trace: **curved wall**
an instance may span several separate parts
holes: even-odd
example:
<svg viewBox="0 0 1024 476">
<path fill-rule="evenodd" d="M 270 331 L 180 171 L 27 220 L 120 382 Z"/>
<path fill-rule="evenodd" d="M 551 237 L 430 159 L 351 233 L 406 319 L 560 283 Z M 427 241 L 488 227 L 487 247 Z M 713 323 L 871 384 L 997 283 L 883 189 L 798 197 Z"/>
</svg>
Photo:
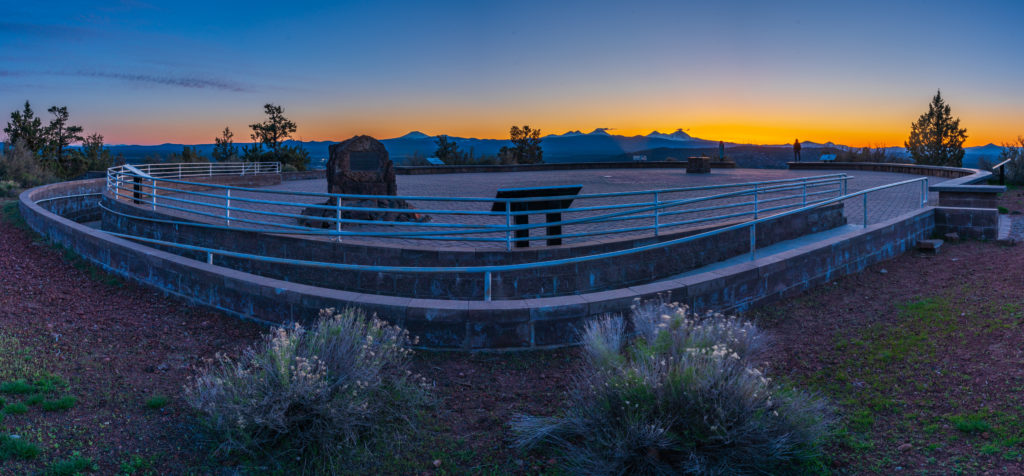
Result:
<svg viewBox="0 0 1024 476">
<path fill-rule="evenodd" d="M 506 251 L 457 251 L 441 249 L 409 249 L 305 239 L 292 236 L 154 221 L 150 220 L 183 220 L 105 197 L 102 229 L 118 233 L 192 245 L 286 259 L 388 266 L 453 267 L 520 263 L 591 255 L 671 240 L 726 226 L 720 225 L 661 236 L 579 246 Z M 749 229 L 736 229 L 716 235 L 634 254 L 541 268 L 496 272 L 492 274 L 492 298 L 497 299 L 525 299 L 575 294 L 627 287 L 673 276 L 749 252 L 750 238 Z M 372 294 L 435 299 L 484 299 L 484 278 L 482 273 L 415 273 L 329 270 L 305 266 L 262 262 L 239 258 L 215 257 L 215 264 L 254 274 L 287 281 Z M 771 220 L 756 228 L 756 243 L 761 247 L 845 225 L 842 202 Z M 205 254 L 164 247 L 165 251 L 203 260 Z"/>
<path fill-rule="evenodd" d="M 742 310 L 753 304 L 791 295 L 838 277 L 863 270 L 866 266 L 898 255 L 913 247 L 916 240 L 930 236 L 935 228 L 935 209 L 928 207 L 893 220 L 803 246 L 784 253 L 730 263 L 711 271 L 696 271 L 682 277 L 620 289 L 567 296 L 532 299 L 496 301 L 439 300 L 374 295 L 322 288 L 266 278 L 197 261 L 111 236 L 56 214 L 67 212 L 80 215 L 95 204 L 96 198 L 79 194 L 100 192 L 104 185 L 102 180 L 59 183 L 27 190 L 21 194 L 19 208 L 28 225 L 53 242 L 68 248 L 105 270 L 196 304 L 269 324 L 314 321 L 322 308 L 358 306 L 406 329 L 420 337 L 422 348 L 443 350 L 526 349 L 563 346 L 578 342 L 579 332 L 588 320 L 609 313 L 627 313 L 635 299 L 649 299 L 669 294 L 672 299 L 691 304 L 695 310 Z M 69 198 L 36 204 L 42 198 L 77 195 Z"/>
</svg>

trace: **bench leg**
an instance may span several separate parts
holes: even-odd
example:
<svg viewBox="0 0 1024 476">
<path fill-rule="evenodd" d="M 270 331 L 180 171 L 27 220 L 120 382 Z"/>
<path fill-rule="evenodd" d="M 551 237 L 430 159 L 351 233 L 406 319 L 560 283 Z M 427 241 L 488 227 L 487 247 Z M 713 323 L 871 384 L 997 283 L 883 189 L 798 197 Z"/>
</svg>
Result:
<svg viewBox="0 0 1024 476">
<path fill-rule="evenodd" d="M 529 221 L 529 215 L 516 215 L 514 218 L 514 222 L 516 226 L 528 225 Z M 517 239 L 529 237 L 529 230 L 527 229 L 515 230 L 515 236 Z M 524 240 L 522 241 L 515 241 L 515 248 L 526 248 L 530 246 L 529 240 Z"/>
<path fill-rule="evenodd" d="M 562 234 L 562 225 L 556 225 L 554 226 L 549 226 L 546 228 L 548 236 L 556 236 Z M 559 222 L 562 220 L 562 213 L 546 213 L 546 219 L 548 223 Z M 562 244 L 562 239 L 560 238 L 547 239 L 547 246 L 557 246 Z"/>
</svg>

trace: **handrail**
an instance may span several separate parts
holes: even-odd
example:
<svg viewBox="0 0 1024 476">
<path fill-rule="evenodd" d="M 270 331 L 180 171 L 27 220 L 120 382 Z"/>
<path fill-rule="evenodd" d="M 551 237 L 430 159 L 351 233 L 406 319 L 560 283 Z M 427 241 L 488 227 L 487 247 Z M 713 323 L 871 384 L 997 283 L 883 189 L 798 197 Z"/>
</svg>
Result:
<svg viewBox="0 0 1024 476">
<path fill-rule="evenodd" d="M 695 223 L 760 214 L 817 202 L 823 194 L 842 194 L 850 177 L 844 173 L 753 182 L 635 191 L 600 193 L 561 197 L 580 200 L 651 195 L 654 200 L 572 207 L 544 212 L 572 214 L 596 213 L 588 216 L 570 216 L 555 222 L 512 225 L 512 217 L 537 213 L 529 210 L 511 211 L 511 204 L 541 200 L 556 200 L 560 197 L 487 198 L 479 197 L 387 196 L 273 190 L 187 181 L 180 178 L 198 175 L 277 172 L 281 164 L 274 163 L 227 163 L 145 164 L 145 171 L 125 166 L 108 169 L 107 187 L 114 198 L 166 209 L 224 221 L 226 227 L 237 228 L 237 224 L 268 226 L 270 232 L 321 235 L 334 237 L 353 236 L 439 240 L 505 242 L 508 251 L 514 242 L 581 237 L 653 230 L 655 236 L 659 236 L 661 230 Z M 343 218 L 343 212 L 394 212 L 392 208 L 343 205 L 341 199 L 368 200 L 403 200 L 478 203 L 505 203 L 505 211 L 458 209 L 416 209 L 408 212 L 435 215 L 467 215 L 505 217 L 504 224 L 476 223 L 430 223 L 383 221 Z M 514 237 L 512 233 L 546 227 L 579 225 L 603 222 L 609 223 L 630 220 L 653 220 L 653 225 L 633 226 L 560 234 Z M 372 224 L 395 228 L 444 229 L 448 231 L 350 232 L 341 229 L 343 224 Z M 268 195 L 327 198 L 327 203 L 306 203 L 239 196 L 238 191 Z M 308 219 L 327 224 L 334 229 L 327 233 L 304 233 L 307 227 L 296 224 L 269 220 L 274 219 Z M 325 210 L 324 216 L 307 216 L 292 212 L 238 206 L 239 202 L 270 206 Z M 665 222 L 663 218 L 703 212 L 707 213 L 747 206 L 754 210 L 713 215 L 694 219 Z M 753 200 L 687 209 L 678 208 L 700 202 L 752 196 Z M 668 194 L 740 188 L 733 191 L 697 197 L 665 199 Z M 185 190 L 174 185 L 201 187 L 211 191 Z M 791 200 L 797 203 L 765 207 L 767 205 Z M 505 237 L 475 237 L 471 235 L 501 234 Z M 131 190 L 122 192 L 122 186 L 130 186 Z M 791 191 L 790 195 L 776 196 Z"/>
<path fill-rule="evenodd" d="M 121 238 L 193 251 L 207 253 L 207 263 L 213 264 L 214 255 L 274 263 L 352 271 L 412 273 L 484 273 L 484 301 L 491 301 L 491 277 L 493 272 L 513 271 L 548 267 L 630 255 L 646 251 L 658 249 L 745 228 L 750 228 L 750 256 L 752 261 L 755 257 L 756 249 L 756 226 L 769 220 L 775 220 L 787 216 L 851 199 L 860 196 L 864 197 L 864 227 L 868 226 L 867 194 L 886 189 L 918 182 L 922 184 L 920 205 L 922 209 L 927 202 L 927 177 L 921 177 L 879 186 L 847 194 L 777 214 L 700 233 L 667 241 L 640 246 L 628 249 L 560 259 L 503 265 L 423 267 L 370 265 L 324 262 L 271 257 L 172 242 L 112 232 L 106 232 Z"/>
<path fill-rule="evenodd" d="M 1002 167 L 1006 164 L 1012 161 L 1012 159 L 1008 159 L 992 167 L 992 170 Z"/>
<path fill-rule="evenodd" d="M 992 167 L 992 171 L 994 171 L 998 168 L 1000 172 L 999 179 L 999 185 L 1005 185 L 1005 180 L 1006 170 L 1004 166 L 1012 161 L 1014 159 L 1007 159 L 1002 162 Z"/>
</svg>

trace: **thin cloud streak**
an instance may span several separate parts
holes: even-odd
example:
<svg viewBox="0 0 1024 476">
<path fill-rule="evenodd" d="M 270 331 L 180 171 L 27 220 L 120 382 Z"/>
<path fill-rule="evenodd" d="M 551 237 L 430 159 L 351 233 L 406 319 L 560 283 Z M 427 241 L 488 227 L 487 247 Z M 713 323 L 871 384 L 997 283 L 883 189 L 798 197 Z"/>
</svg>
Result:
<svg viewBox="0 0 1024 476">
<path fill-rule="evenodd" d="M 214 89 L 235 92 L 248 92 L 253 91 L 249 87 L 227 80 L 202 78 L 182 76 L 161 76 L 145 74 L 123 73 L 116 73 L 81 71 L 70 75 L 89 77 L 114 79 L 142 83 L 155 84 L 195 89 Z"/>
</svg>

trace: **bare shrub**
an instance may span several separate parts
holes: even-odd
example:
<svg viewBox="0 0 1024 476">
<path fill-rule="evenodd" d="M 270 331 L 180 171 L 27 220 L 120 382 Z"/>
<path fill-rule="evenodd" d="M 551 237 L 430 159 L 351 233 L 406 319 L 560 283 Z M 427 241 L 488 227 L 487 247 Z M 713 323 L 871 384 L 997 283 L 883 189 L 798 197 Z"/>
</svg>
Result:
<svg viewBox="0 0 1024 476">
<path fill-rule="evenodd" d="M 565 471 L 575 474 L 695 474 L 800 473 L 819 456 L 819 444 L 827 433 L 828 422 L 824 401 L 805 393 L 773 382 L 753 365 L 753 358 L 765 347 L 765 336 L 753 324 L 722 314 L 694 315 L 684 306 L 657 301 L 634 306 L 632 320 L 637 335 L 628 342 L 614 316 L 587 327 L 583 340 L 590 366 L 579 378 L 564 414 L 548 418 L 519 415 L 512 422 L 517 447 L 549 446 L 561 452 Z M 627 344 L 615 357 L 607 355 L 620 339 Z"/>
<path fill-rule="evenodd" d="M 409 371 L 411 351 L 408 332 L 354 309 L 347 309 L 338 314 L 329 309 L 322 311 L 315 328 L 308 330 L 298 325 L 273 331 L 235 360 L 220 355 L 186 387 L 187 402 L 204 415 L 203 423 L 218 442 L 217 454 L 239 453 L 252 458 L 283 462 L 298 462 L 310 469 L 327 472 L 343 462 L 366 461 L 368 448 L 388 449 L 405 438 L 415 427 L 418 413 L 431 402 L 424 380 Z"/>
<path fill-rule="evenodd" d="M 1013 184 L 1024 184 L 1024 136 L 1018 136 L 1016 143 L 1004 143 L 998 161 L 1001 162 L 1007 160 L 1011 161 L 1004 166 L 1007 182 Z"/>
<path fill-rule="evenodd" d="M 36 154 L 25 146 L 24 142 L 19 140 L 14 147 L 4 151 L 0 151 L 0 179 L 17 183 L 20 187 L 27 188 L 54 182 L 58 180 L 54 174 L 43 166 Z"/>
</svg>

